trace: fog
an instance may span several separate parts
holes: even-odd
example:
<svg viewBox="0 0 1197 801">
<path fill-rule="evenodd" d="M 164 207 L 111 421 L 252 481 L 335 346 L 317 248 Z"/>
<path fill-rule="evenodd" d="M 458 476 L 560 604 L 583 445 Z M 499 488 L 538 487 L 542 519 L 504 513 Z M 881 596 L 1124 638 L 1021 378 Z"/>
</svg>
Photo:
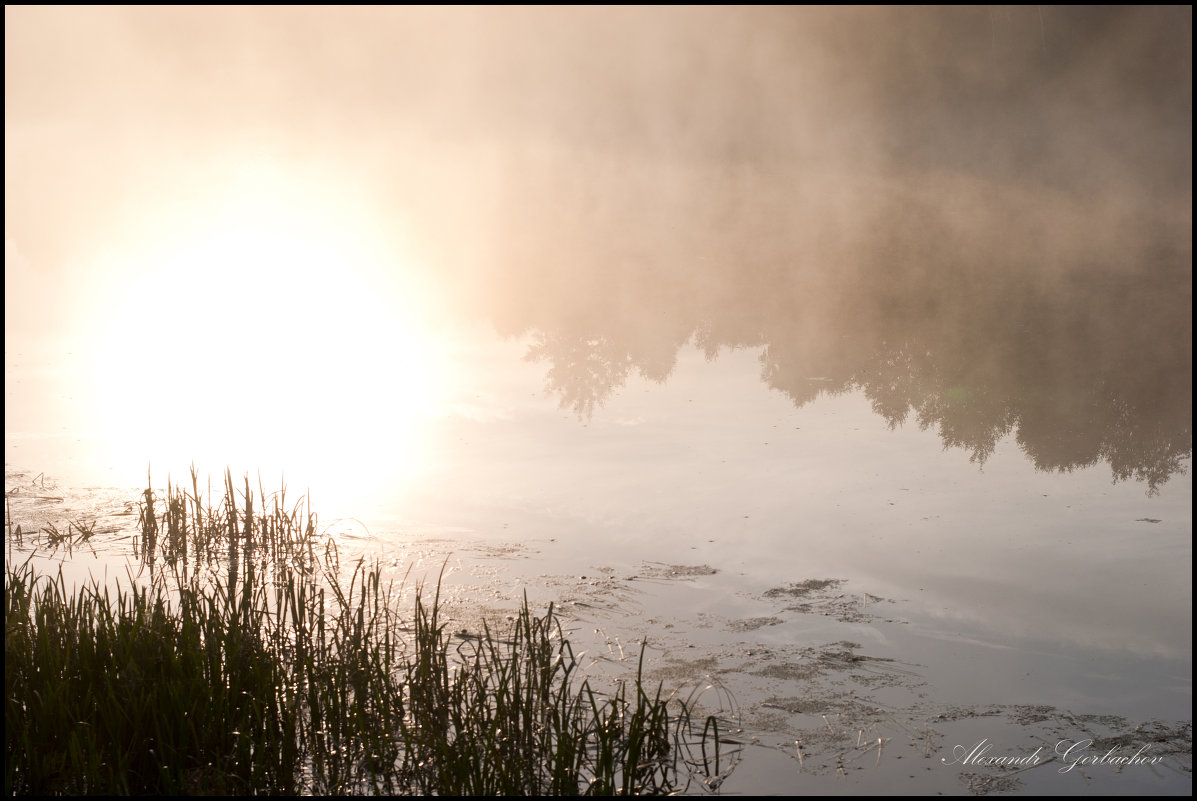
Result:
<svg viewBox="0 0 1197 801">
<path fill-rule="evenodd" d="M 41 531 L 87 532 L 108 576 L 123 576 L 138 488 L 228 470 L 268 496 L 273 478 L 306 490 L 346 568 L 367 553 L 408 588 L 436 570 L 464 608 L 447 633 L 531 601 L 556 603 L 579 651 L 603 671 L 633 668 L 637 640 L 649 678 L 712 674 L 743 713 L 738 793 L 979 791 L 1076 792 L 1191 794 L 1192 422 L 1192 7 L 104 7 L 5 7 L 5 488 L 17 518 L 9 551 L 54 545 L 53 564 L 101 565 Z M 965 772 L 948 767 L 956 743 L 995 742 L 995 753 L 1024 755 L 1063 737 L 1162 749 L 1177 770 L 1094 763 L 1082 771 Z"/>
<path fill-rule="evenodd" d="M 154 9 L 5 8 L 6 334 L 51 333 L 103 319 L 96 302 L 147 280 L 121 258 L 170 222 L 211 215 L 241 191 L 247 163 L 288 173 L 411 259 L 386 269 L 420 273 L 421 303 L 490 320 L 503 335 L 536 335 L 529 358 L 546 362 L 548 387 L 583 418 L 632 372 L 664 380 L 684 343 L 693 341 L 715 358 L 722 347 L 763 346 L 762 379 L 800 404 L 823 392 L 865 387 L 885 419 L 959 428 L 933 408 L 951 387 L 970 387 L 972 425 L 943 437 L 983 459 L 995 440 L 1020 426 L 1025 448 L 1044 469 L 1070 469 L 1126 450 L 1127 433 L 1168 421 L 1116 475 L 1170 474 L 1191 447 L 1191 7 L 792 8 Z M 281 282 L 314 280 L 282 263 L 262 267 Z M 1078 433 L 1076 408 L 1092 408 L 1107 421 Z M 1029 432 L 1050 429 L 1051 449 Z M 213 280 L 232 280 L 212 264 Z"/>
<path fill-rule="evenodd" d="M 997 212 L 1019 206 L 1017 229 L 1046 211 L 1073 213 L 1058 224 L 1086 235 L 1110 230 L 1102 223 L 1161 215 L 1183 223 L 1191 194 L 1191 8 L 1022 8 L 616 9 L 6 9 L 6 228 L 36 263 L 51 265 L 92 247 L 115 228 L 134 225 L 139 205 L 201 189 L 215 162 L 254 154 L 368 183 L 385 213 L 417 219 L 431 243 L 455 231 L 494 230 L 496 206 L 510 220 L 529 182 L 547 180 L 570 201 L 588 191 L 592 207 L 569 206 L 578 226 L 602 225 L 596 206 L 622 206 L 631 220 L 644 210 L 663 223 L 696 222 L 686 211 L 752 209 L 776 223 L 791 192 L 820 209 L 820 216 L 788 214 L 787 221 L 816 230 L 884 212 L 895 193 L 938 194 L 962 225 L 993 225 L 969 205 L 987 201 Z M 750 220 L 726 219 L 719 234 L 752 257 Z"/>
</svg>

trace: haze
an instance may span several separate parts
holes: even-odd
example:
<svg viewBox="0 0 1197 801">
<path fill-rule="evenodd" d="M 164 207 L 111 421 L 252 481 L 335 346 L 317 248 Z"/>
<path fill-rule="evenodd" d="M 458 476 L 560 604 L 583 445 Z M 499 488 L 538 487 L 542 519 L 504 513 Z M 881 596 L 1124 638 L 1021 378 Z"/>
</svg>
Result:
<svg viewBox="0 0 1197 801">
<path fill-rule="evenodd" d="M 912 412 L 982 458 L 1011 429 L 1073 427 L 1095 391 L 1103 397 L 1100 423 L 1067 435 L 1066 455 L 1038 440 L 1025 446 L 1047 470 L 1123 459 L 1114 475 L 1169 476 L 1191 449 L 1191 8 L 915 8 L 6 8 L 6 355 L 39 341 L 86 364 L 94 426 L 174 427 L 141 400 L 147 387 L 171 396 L 185 417 L 213 417 L 227 393 L 211 375 L 231 363 L 262 386 L 308 382 L 302 413 L 285 423 L 334 417 L 346 383 L 363 381 L 358 397 L 405 397 L 411 409 L 435 407 L 446 391 L 425 326 L 440 315 L 488 320 L 504 335 L 536 337 L 528 357 L 548 363 L 547 387 L 584 418 L 634 371 L 660 381 L 671 374 L 679 347 L 693 341 L 714 358 L 723 347 L 766 346 L 761 378 L 800 404 L 828 388 L 804 384 L 807 375 L 835 378 L 832 387 L 920 385 L 918 391 L 873 391 L 874 405 L 894 425 Z M 968 433 L 934 399 L 963 386 L 989 410 L 968 409 Z M 1065 373 L 1081 377 L 1051 394 L 1073 399 L 1049 409 L 1028 407 Z M 396 411 L 381 400 L 347 416 L 362 422 Z M 895 380 L 889 363 L 930 363 Z M 244 427 L 230 407 L 217 426 Z M 388 445 L 414 447 L 411 430 Z"/>
</svg>

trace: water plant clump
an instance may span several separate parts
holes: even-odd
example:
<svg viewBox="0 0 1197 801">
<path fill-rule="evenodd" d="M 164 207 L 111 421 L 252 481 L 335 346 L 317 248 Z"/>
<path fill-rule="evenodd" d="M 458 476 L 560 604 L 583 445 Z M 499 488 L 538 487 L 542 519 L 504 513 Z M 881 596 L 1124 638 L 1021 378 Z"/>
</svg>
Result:
<svg viewBox="0 0 1197 801">
<path fill-rule="evenodd" d="M 146 491 L 135 551 L 152 565 L 155 553 L 168 559 L 142 580 L 70 588 L 62 575 L 38 575 L 29 559 L 5 567 L 5 793 L 10 794 L 495 794 L 560 795 L 655 794 L 682 791 L 694 781 L 714 787 L 726 775 L 705 756 L 718 753 L 718 721 L 696 715 L 694 701 L 644 684 L 642 659 L 635 676 L 602 693 L 585 676 L 552 606 L 539 615 L 525 601 L 510 628 L 464 639 L 453 635 L 443 617 L 440 589 L 417 589 L 411 614 L 400 615 L 394 587 L 383 580 L 381 568 L 362 559 L 342 574 L 332 541 L 317 546 L 313 516 L 286 509 L 280 495 L 257 511 L 248 484 L 238 504 L 227 473 L 223 501 L 204 505 L 193 472 L 192 495 L 169 486 L 165 499 Z"/>
</svg>

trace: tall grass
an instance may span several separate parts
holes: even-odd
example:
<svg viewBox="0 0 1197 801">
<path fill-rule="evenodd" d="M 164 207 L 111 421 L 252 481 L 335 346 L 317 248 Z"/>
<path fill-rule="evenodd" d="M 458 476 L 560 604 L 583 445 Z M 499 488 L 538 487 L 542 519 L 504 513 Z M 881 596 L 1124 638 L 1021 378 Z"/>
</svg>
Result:
<svg viewBox="0 0 1197 801">
<path fill-rule="evenodd" d="M 227 473 L 223 501 L 205 505 L 193 471 L 191 494 L 169 485 L 165 499 L 145 491 L 136 553 L 149 564 L 165 561 L 145 579 L 114 588 L 97 584 L 70 589 L 62 576 L 37 575 L 30 561 L 5 566 L 5 793 L 10 794 L 382 794 L 495 795 L 654 794 L 680 791 L 696 779 L 715 787 L 723 776 L 700 756 L 719 749 L 715 719 L 696 720 L 692 701 L 645 685 L 642 659 L 635 676 L 601 694 L 584 675 L 552 606 L 538 616 L 525 602 L 510 629 L 463 640 L 447 631 L 439 588 L 415 593 L 414 608 L 405 620 L 379 566 L 360 561 L 342 575 L 332 542 L 318 548 L 314 515 L 285 507 L 284 494 L 261 496 L 257 512 L 248 482 L 239 504 Z"/>
</svg>

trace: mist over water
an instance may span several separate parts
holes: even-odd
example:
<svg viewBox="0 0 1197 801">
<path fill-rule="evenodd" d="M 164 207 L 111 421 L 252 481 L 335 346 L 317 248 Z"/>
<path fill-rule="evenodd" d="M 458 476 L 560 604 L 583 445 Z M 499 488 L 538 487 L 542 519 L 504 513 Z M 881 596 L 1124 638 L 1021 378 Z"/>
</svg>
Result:
<svg viewBox="0 0 1197 801">
<path fill-rule="evenodd" d="M 713 357 L 724 347 L 762 346 L 762 379 L 800 404 L 823 392 L 862 388 L 889 423 L 916 419 L 982 459 L 1011 430 L 1034 463 L 1047 470 L 1110 462 L 1116 477 L 1162 483 L 1191 449 L 1191 8 L 967 8 L 950 9 L 312 9 L 6 10 L 6 254 L 18 253 L 33 289 L 14 285 L 5 312 L 10 332 L 71 327 L 107 282 L 142 279 L 98 273 L 88 260 L 144 237 L 148 210 L 165 208 L 184 219 L 220 201 L 222 185 L 243 193 L 238 170 L 249 161 L 300 174 L 315 191 L 353 193 L 372 231 L 418 254 L 420 265 L 394 264 L 390 270 L 421 273 L 426 299 L 494 322 L 501 334 L 536 336 L 529 356 L 548 365 L 548 385 L 569 409 L 585 417 L 632 371 L 660 381 L 670 374 L 679 346 L 691 340 Z M 282 282 L 312 280 L 280 263 L 263 266 Z M 54 305 L 58 323 L 33 310 Z M 172 331 L 184 348 L 196 334 Z"/>
<path fill-rule="evenodd" d="M 1011 263 L 1060 261 L 1060 250 L 1079 253 L 1133 233 L 1146 240 L 1184 222 L 1191 189 L 1191 12 L 1187 9 L 1102 9 L 405 9 L 371 10 L 162 9 L 151 11 L 12 9 L 6 14 L 7 194 L 24 202 L 10 211 L 9 226 L 22 225 L 24 250 L 79 250 L 117 221 L 129 226 L 130 202 L 186 193 L 224 159 L 253 155 L 367 182 L 398 225 L 415 215 L 431 250 L 450 250 L 444 233 L 490 233 L 505 253 L 544 222 L 518 200 L 554 203 L 583 230 L 598 232 L 618 215 L 640 224 L 624 241 L 694 239 L 700 229 L 753 262 L 773 256 L 838 255 L 830 246 L 890 219 L 903 197 L 935 199 L 939 217 L 1000 236 L 994 216 L 1023 237 L 1005 241 Z M 55 200 L 59 217 L 79 208 L 80 233 L 53 236 L 45 206 Z"/>
<path fill-rule="evenodd" d="M 1007 723 L 1026 740 L 1025 710 L 1052 706 L 1112 715 L 1191 717 L 1192 7 L 1031 7 L 876 8 L 5 8 L 6 463 L 38 472 L 96 444 L 79 486 L 128 482 L 99 468 L 120 460 L 163 481 L 165 452 L 218 474 L 227 463 L 312 477 L 317 508 L 347 497 L 395 527 L 377 539 L 396 554 L 421 538 L 457 550 L 517 542 L 551 601 L 583 598 L 580 575 L 630 582 L 686 560 L 695 584 L 645 589 L 667 612 L 616 614 L 645 637 L 671 635 L 720 661 L 745 644 L 744 677 L 802 652 L 820 637 L 910 667 L 934 703 L 1023 706 Z M 836 619 L 797 606 L 805 580 L 897 612 Z M 903 762 L 883 762 L 873 786 L 891 792 L 907 776 Z M 909 698 L 886 708 L 927 710 Z M 771 714 L 792 703 L 770 694 Z"/>
</svg>

